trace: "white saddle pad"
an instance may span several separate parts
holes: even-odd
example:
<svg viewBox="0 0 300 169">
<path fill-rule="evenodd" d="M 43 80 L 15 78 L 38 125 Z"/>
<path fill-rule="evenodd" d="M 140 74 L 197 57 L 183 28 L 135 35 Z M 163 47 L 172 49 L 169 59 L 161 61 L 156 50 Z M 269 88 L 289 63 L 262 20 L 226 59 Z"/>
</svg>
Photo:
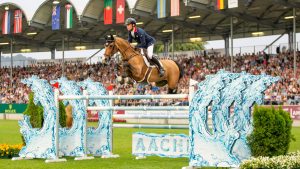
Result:
<svg viewBox="0 0 300 169">
<path fill-rule="evenodd" d="M 153 67 L 151 68 L 157 67 L 155 65 L 151 65 L 145 55 L 142 55 L 145 63 L 148 67 Z"/>
</svg>

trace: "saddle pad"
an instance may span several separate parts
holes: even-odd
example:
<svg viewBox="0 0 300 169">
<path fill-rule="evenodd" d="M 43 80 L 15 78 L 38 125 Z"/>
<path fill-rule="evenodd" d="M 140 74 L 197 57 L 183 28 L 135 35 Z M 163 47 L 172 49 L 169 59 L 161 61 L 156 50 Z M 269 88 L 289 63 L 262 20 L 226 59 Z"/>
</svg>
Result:
<svg viewBox="0 0 300 169">
<path fill-rule="evenodd" d="M 147 66 L 148 67 L 156 68 L 155 67 L 157 66 L 153 63 L 151 64 L 148 60 L 145 55 L 142 55 L 145 63 Z M 159 60 L 158 60 L 160 63 L 162 65 L 161 61 Z"/>
<path fill-rule="evenodd" d="M 150 63 L 146 57 L 145 55 L 142 55 L 145 63 L 147 66 L 148 67 L 153 67 L 151 68 L 157 67 L 153 64 L 150 64 Z"/>
</svg>

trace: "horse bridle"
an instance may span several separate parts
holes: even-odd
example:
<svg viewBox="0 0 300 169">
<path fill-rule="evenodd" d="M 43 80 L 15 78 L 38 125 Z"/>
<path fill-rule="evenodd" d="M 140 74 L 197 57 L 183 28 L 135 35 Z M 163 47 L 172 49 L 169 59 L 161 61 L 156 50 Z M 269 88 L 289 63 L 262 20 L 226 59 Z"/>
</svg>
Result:
<svg viewBox="0 0 300 169">
<path fill-rule="evenodd" d="M 107 47 L 113 42 L 115 41 L 112 40 L 107 40 L 105 44 L 105 47 Z M 113 52 L 116 45 L 114 43 L 112 50 Z M 110 58 L 112 55 L 111 53 Z M 107 45 L 106 46 L 106 44 L 107 44 Z"/>
<path fill-rule="evenodd" d="M 131 55 L 130 55 L 128 59 L 122 59 L 122 61 L 128 61 L 137 55 L 139 55 L 135 52 Z M 124 51 L 119 50 L 122 55 L 123 55 L 124 52 L 124 55 L 126 51 L 130 48 L 132 47 L 131 46 L 127 47 Z M 115 40 L 108 40 L 105 42 L 109 44 L 104 46 L 107 46 L 113 42 L 115 42 Z M 116 45 L 115 43 L 112 50 L 113 51 Z"/>
</svg>

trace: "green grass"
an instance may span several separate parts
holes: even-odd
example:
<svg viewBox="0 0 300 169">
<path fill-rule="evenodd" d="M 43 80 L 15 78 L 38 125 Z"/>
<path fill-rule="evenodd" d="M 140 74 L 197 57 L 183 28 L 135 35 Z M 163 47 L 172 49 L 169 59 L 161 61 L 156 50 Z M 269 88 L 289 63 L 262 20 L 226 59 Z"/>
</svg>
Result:
<svg viewBox="0 0 300 169">
<path fill-rule="evenodd" d="M 56 168 L 73 169 L 143 169 L 147 168 L 156 169 L 169 169 L 180 168 L 184 166 L 188 166 L 188 158 L 178 158 L 174 159 L 170 158 L 150 157 L 147 157 L 147 159 L 139 160 L 135 160 L 135 157 L 131 155 L 131 151 L 132 133 L 140 131 L 151 133 L 181 133 L 188 134 L 188 130 L 179 130 L 157 129 L 122 129 L 114 129 L 113 149 L 113 153 L 120 155 L 120 158 L 114 159 L 102 159 L 97 156 L 95 160 L 81 161 L 74 161 L 73 158 L 67 158 L 68 161 L 65 163 L 57 163 L 45 164 L 44 160 L 39 160 L 37 159 L 25 161 L 12 161 L 9 159 L 0 159 L 0 169 L 37 169 L 35 168 L 44 169 L 52 169 Z M 19 131 L 19 127 L 16 121 L 5 120 L 0 120 L 0 143 L 15 144 L 22 143 L 21 136 Z M 95 124 L 89 124 L 89 126 L 95 126 Z"/>
<path fill-rule="evenodd" d="M 114 159 L 102 159 L 97 156 L 95 160 L 81 161 L 74 161 L 73 158 L 67 158 L 68 161 L 65 163 L 57 163 L 45 164 L 44 160 L 39 160 L 37 159 L 25 161 L 12 161 L 9 159 L 0 159 L 0 169 L 33 169 L 37 168 L 42 169 L 52 169 L 56 168 L 73 169 L 145 169 L 149 168 L 154 169 L 171 169 L 180 168 L 184 166 L 188 166 L 188 158 L 178 158 L 174 159 L 170 158 L 150 157 L 147 157 L 147 159 L 141 160 L 135 160 L 135 157 L 131 155 L 131 145 L 132 133 L 139 131 L 150 133 L 181 133 L 188 134 L 188 130 L 184 130 L 152 129 L 115 129 L 113 135 L 114 133 L 114 147 L 113 152 L 120 155 L 120 158 Z M 0 120 L 0 143 L 15 144 L 22 143 L 18 125 L 16 121 L 4 120 Z M 300 150 L 300 127 L 291 129 L 293 134 L 297 141 L 292 142 L 290 146 L 290 151 Z M 88 124 L 92 126 L 96 124 Z"/>
</svg>

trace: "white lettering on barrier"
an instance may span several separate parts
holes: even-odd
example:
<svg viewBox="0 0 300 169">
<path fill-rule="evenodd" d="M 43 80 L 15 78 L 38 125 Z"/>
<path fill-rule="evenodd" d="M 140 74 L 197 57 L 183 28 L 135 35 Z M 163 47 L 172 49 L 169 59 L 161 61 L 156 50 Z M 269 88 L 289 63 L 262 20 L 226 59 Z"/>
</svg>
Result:
<svg viewBox="0 0 300 169">
<path fill-rule="evenodd" d="M 144 133 L 138 132 L 133 134 L 132 143 L 132 154 L 136 156 L 149 156 L 154 155 L 162 157 L 169 157 L 173 158 L 182 157 L 188 157 L 189 141 L 189 139 L 187 135 L 181 134 L 162 134 Z"/>
</svg>

